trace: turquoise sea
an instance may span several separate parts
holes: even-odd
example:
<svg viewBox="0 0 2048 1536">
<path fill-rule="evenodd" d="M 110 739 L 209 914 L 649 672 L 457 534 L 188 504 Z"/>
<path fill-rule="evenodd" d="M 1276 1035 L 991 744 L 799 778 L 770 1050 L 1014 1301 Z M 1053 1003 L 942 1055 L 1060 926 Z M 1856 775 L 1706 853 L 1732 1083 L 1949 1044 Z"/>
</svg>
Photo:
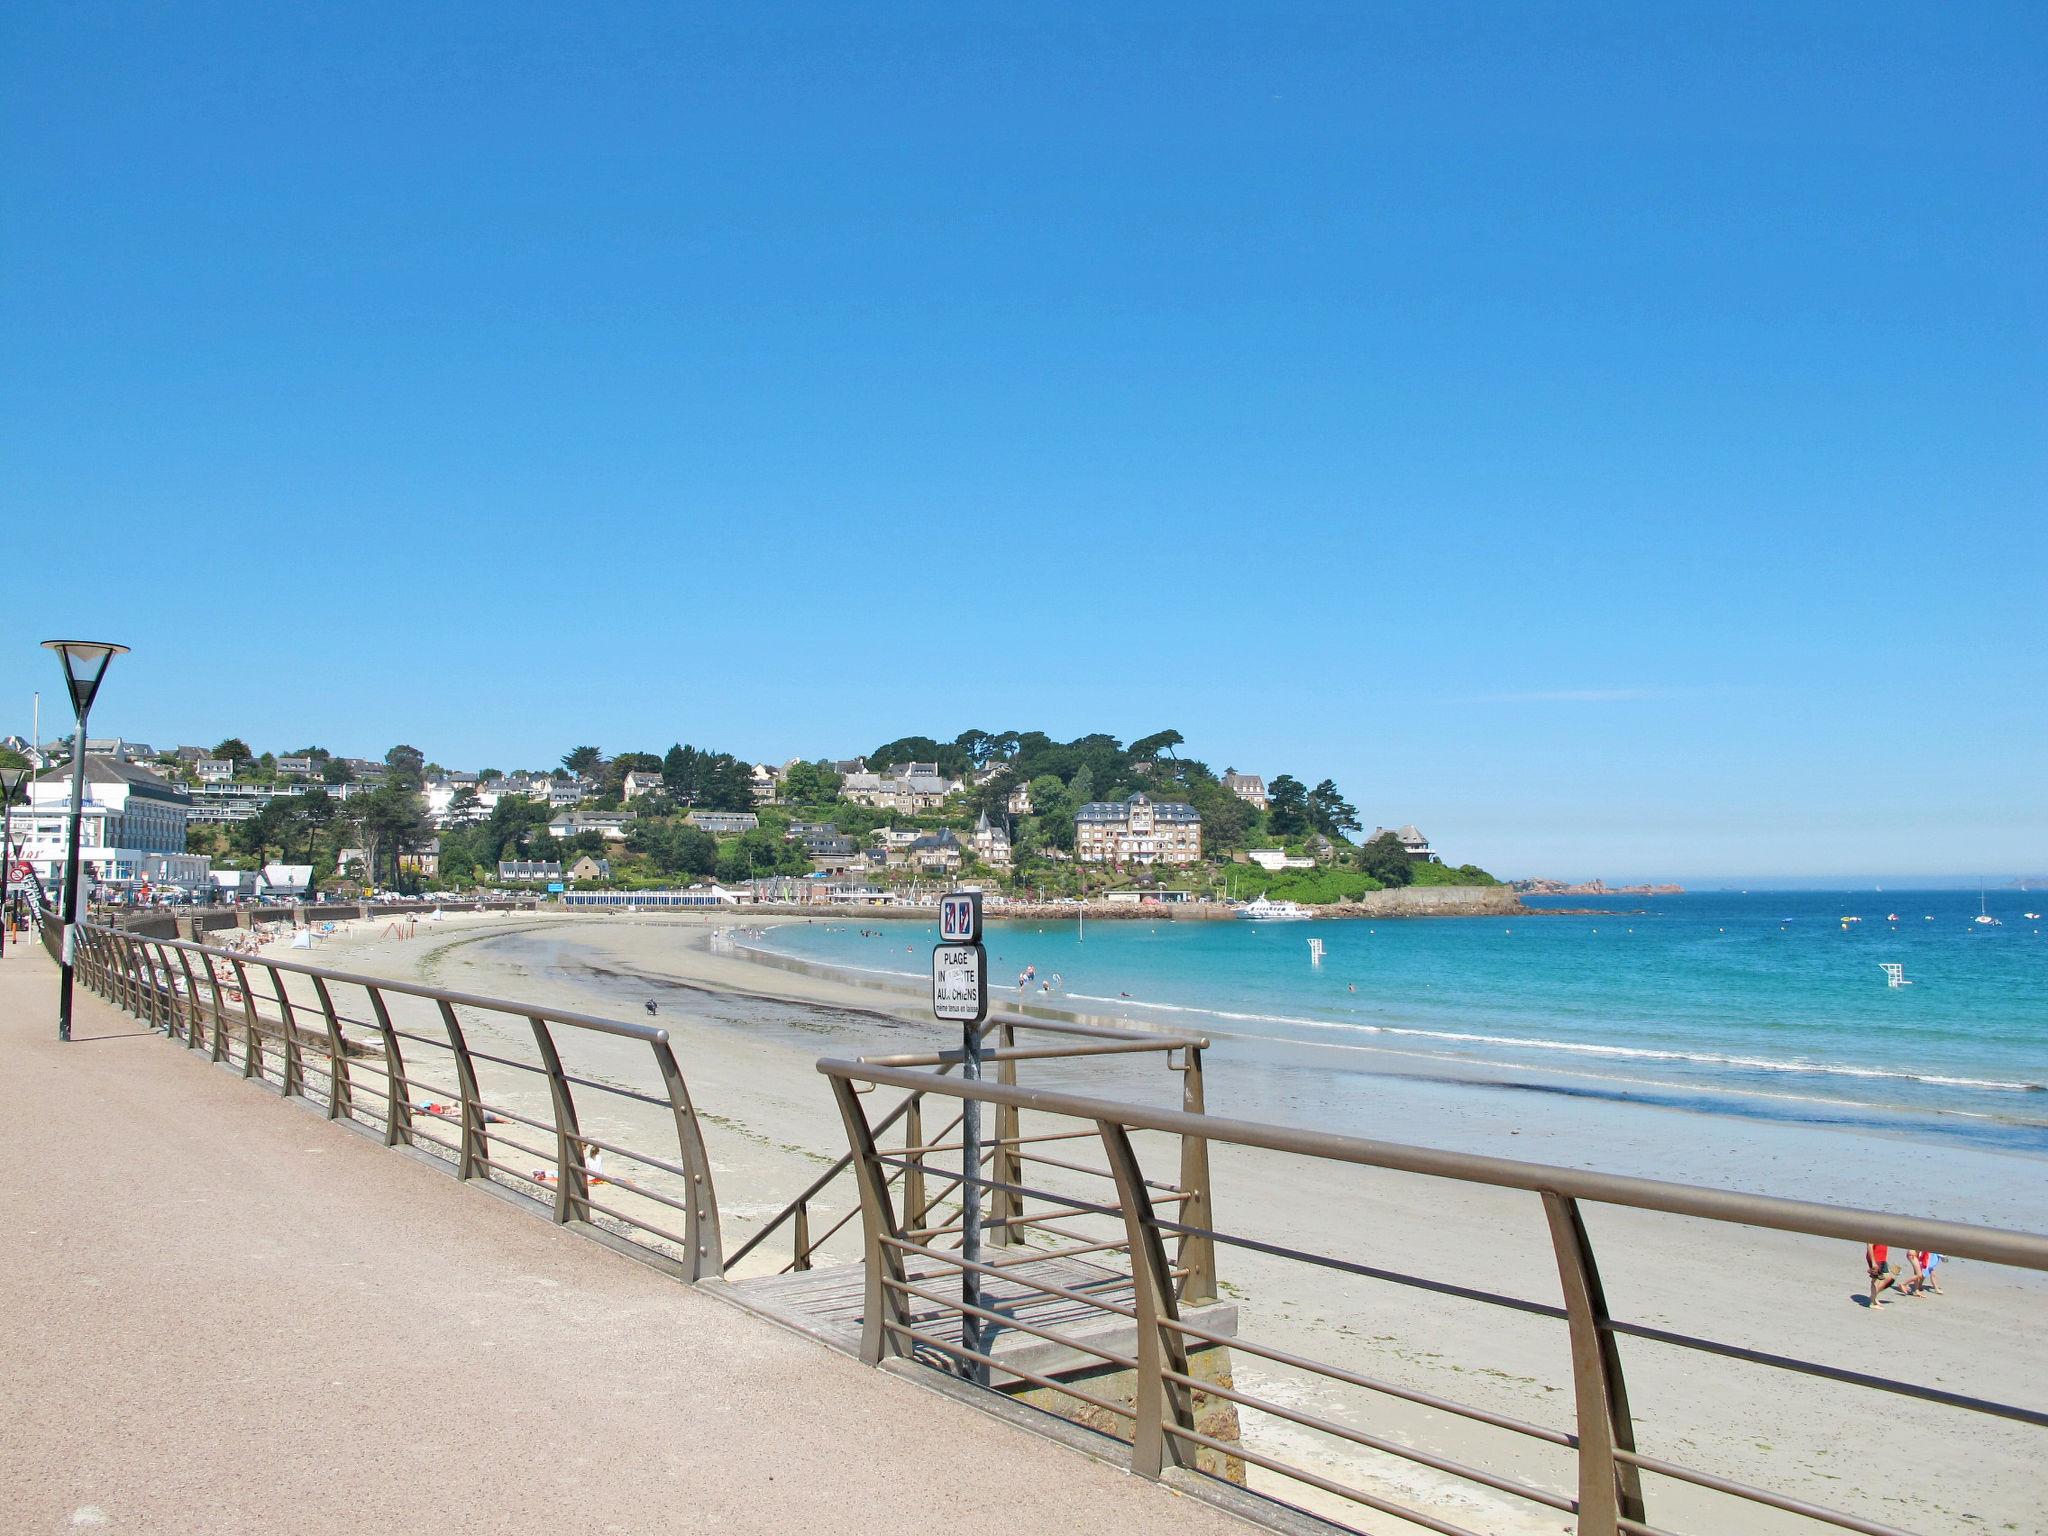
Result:
<svg viewBox="0 0 2048 1536">
<path fill-rule="evenodd" d="M 1983 897 L 1998 926 L 1978 925 L 1979 892 L 1707 892 L 1660 898 L 1566 898 L 1532 901 L 1544 914 L 1510 919 L 1346 920 L 1283 924 L 1136 920 L 990 924 L 992 992 L 1017 997 L 1016 977 L 1031 965 L 1030 999 L 1210 1035 L 1240 1056 L 1315 1061 L 1330 1073 L 1387 1075 L 1925 1137 L 2005 1151 L 2048 1154 L 2048 920 L 2048 893 L 2005 889 Z M 834 920 L 772 929 L 761 944 L 844 967 L 926 977 L 934 930 L 897 921 L 868 928 Z M 1910 986 L 1888 987 L 1882 962 L 1899 963 Z M 1557 910 L 1593 905 L 1610 909 L 1597 916 Z"/>
</svg>

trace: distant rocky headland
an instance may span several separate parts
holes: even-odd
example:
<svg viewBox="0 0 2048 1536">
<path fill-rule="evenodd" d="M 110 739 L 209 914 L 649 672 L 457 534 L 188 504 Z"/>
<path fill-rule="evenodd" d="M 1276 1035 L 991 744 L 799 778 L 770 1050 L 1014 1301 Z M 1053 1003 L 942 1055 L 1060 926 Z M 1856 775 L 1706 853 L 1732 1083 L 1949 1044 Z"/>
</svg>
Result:
<svg viewBox="0 0 2048 1536">
<path fill-rule="evenodd" d="M 1684 887 L 1675 883 L 1651 883 L 1611 886 L 1599 879 L 1575 883 L 1552 879 L 1523 879 L 1511 882 L 1511 887 L 1517 894 L 1549 896 L 1667 895 L 1684 894 Z"/>
</svg>

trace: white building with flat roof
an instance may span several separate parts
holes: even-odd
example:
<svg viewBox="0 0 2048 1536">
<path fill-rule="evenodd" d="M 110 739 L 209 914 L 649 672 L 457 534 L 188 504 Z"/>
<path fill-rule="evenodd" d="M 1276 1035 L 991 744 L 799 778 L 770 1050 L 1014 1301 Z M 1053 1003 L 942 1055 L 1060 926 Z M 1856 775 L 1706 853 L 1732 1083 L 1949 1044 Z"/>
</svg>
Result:
<svg viewBox="0 0 2048 1536">
<path fill-rule="evenodd" d="M 114 758 L 87 755 L 79 858 L 83 877 L 98 885 L 168 885 L 202 890 L 209 882 L 210 860 L 185 851 L 190 805 L 186 791 L 141 765 Z M 45 773 L 28 784 L 27 806 L 12 815 L 13 857 L 32 866 L 54 898 L 67 853 L 71 774 L 68 766 Z"/>
</svg>

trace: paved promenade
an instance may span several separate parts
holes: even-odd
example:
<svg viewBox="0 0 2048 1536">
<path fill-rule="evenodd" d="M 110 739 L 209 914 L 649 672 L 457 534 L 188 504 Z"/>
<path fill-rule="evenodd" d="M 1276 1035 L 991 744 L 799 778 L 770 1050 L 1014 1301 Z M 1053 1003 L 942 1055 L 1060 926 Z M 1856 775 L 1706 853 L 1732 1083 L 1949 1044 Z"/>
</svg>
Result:
<svg viewBox="0 0 2048 1536">
<path fill-rule="evenodd" d="M 0 1374 L 0 1529 L 10 1532 L 342 1533 L 875 1532 L 972 1527 L 1008 1533 L 1244 1533 L 1230 1517 L 829 1351 L 278 1100 L 79 992 L 75 1043 L 55 1042 L 55 968 L 32 942 L 0 960 Z"/>
</svg>

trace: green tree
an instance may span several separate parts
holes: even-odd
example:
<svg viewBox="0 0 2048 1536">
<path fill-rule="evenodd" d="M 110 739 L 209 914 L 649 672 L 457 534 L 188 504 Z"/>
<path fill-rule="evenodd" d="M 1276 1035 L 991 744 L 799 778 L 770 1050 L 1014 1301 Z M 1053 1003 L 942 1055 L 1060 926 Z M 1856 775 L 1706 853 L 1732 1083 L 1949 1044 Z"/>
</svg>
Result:
<svg viewBox="0 0 2048 1536">
<path fill-rule="evenodd" d="M 1048 848 L 1071 851 L 1074 845 L 1074 817 L 1077 804 L 1066 786 L 1056 775 L 1046 774 L 1032 781 L 1030 787 L 1033 815 L 1029 820 L 1033 823 L 1037 842 Z"/>
<path fill-rule="evenodd" d="M 388 783 L 369 793 L 353 797 L 346 804 L 349 822 L 368 854 L 367 878 L 374 883 L 387 871 L 395 877 L 399 854 L 415 850 L 429 839 L 431 832 L 424 807 L 417 793 L 397 783 Z"/>
<path fill-rule="evenodd" d="M 212 756 L 217 759 L 239 762 L 253 760 L 254 754 L 246 742 L 236 736 L 221 741 L 213 750 Z"/>
<path fill-rule="evenodd" d="M 272 800 L 251 816 L 233 824 L 229 839 L 236 851 L 252 858 L 259 869 L 270 860 L 269 855 L 274 848 L 282 856 L 284 843 L 289 830 L 289 813 L 283 800 Z"/>
<path fill-rule="evenodd" d="M 1268 827 L 1275 836 L 1285 838 L 1303 836 L 1311 829 L 1306 788 L 1298 780 L 1289 774 L 1280 774 L 1268 786 Z"/>
<path fill-rule="evenodd" d="M 354 781 L 355 773 L 346 761 L 338 757 L 331 757 L 320 765 L 321 776 L 324 782 L 333 785 L 346 784 Z"/>
<path fill-rule="evenodd" d="M 565 755 L 561 760 L 564 767 L 571 775 L 580 778 L 592 776 L 602 760 L 600 749 L 594 746 L 578 746 Z"/>
<path fill-rule="evenodd" d="M 384 757 L 390 771 L 388 780 L 389 786 L 403 790 L 418 788 L 424 780 L 425 759 L 422 751 L 410 745 L 400 744 L 389 749 Z"/>
<path fill-rule="evenodd" d="M 1359 870 L 1389 888 L 1409 885 L 1413 879 L 1413 861 L 1396 836 L 1389 832 L 1382 832 L 1359 848 L 1353 862 Z"/>
<path fill-rule="evenodd" d="M 1308 817 L 1315 830 L 1331 838 L 1341 836 L 1344 831 L 1359 829 L 1360 825 L 1354 806 L 1344 800 L 1331 779 L 1326 778 L 1307 793 L 1306 806 Z"/>
<path fill-rule="evenodd" d="M 0 767 L 15 769 L 24 769 L 30 766 L 28 759 L 20 753 L 8 748 L 0 747 Z"/>
<path fill-rule="evenodd" d="M 1163 756 L 1172 757 L 1174 748 L 1184 744 L 1184 737 L 1176 730 L 1168 729 L 1133 742 L 1127 750 L 1130 758 L 1135 761 L 1147 761 Z"/>
</svg>

